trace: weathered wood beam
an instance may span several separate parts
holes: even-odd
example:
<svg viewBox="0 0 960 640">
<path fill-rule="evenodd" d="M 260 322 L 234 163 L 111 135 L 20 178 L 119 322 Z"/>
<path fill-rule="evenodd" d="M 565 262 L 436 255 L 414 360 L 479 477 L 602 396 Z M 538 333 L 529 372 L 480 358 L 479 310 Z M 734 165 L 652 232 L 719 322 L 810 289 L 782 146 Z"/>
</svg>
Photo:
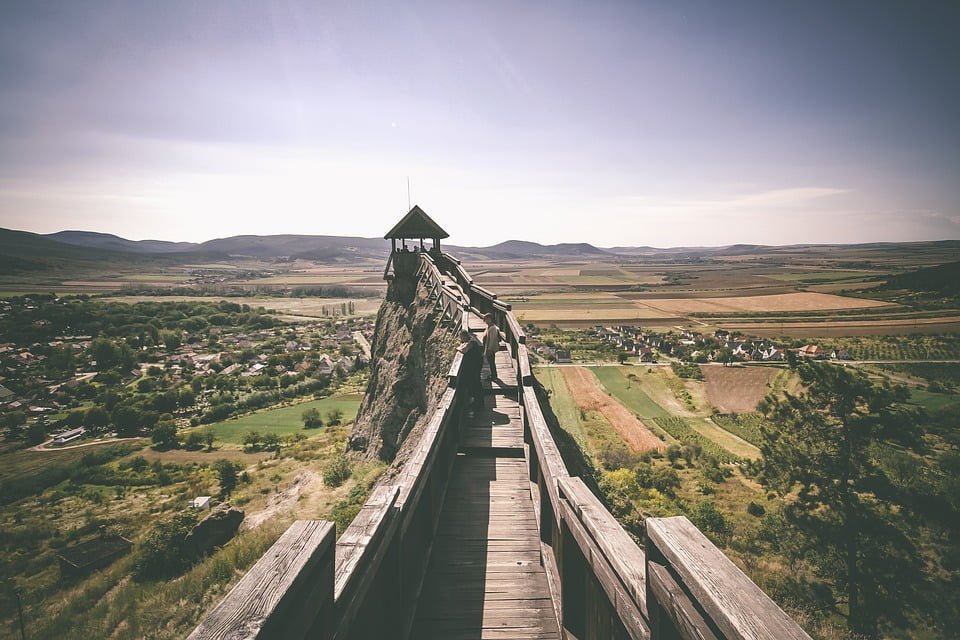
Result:
<svg viewBox="0 0 960 640">
<path fill-rule="evenodd" d="M 297 521 L 279 538 L 189 636 L 189 640 L 245 640 L 275 638 L 300 639 L 332 622 L 323 618 L 332 616 L 334 591 L 334 553 L 335 527 L 331 521 Z M 318 637 L 329 637 L 322 631 Z"/>
<path fill-rule="evenodd" d="M 729 640 L 809 640 L 809 636 L 774 602 L 715 546 L 684 516 L 667 518 L 651 518 L 646 520 L 647 556 L 669 567 L 679 577 L 679 581 L 721 632 Z"/>
</svg>

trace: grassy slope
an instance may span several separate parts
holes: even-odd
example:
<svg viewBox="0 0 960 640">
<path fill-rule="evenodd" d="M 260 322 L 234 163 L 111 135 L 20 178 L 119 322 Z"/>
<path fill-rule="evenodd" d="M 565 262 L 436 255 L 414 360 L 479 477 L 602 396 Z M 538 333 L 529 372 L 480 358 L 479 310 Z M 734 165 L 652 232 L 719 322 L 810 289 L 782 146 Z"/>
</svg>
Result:
<svg viewBox="0 0 960 640">
<path fill-rule="evenodd" d="M 646 394 L 639 384 L 627 379 L 621 367 L 594 367 L 590 369 L 607 390 L 628 408 L 638 414 L 643 418 L 653 418 L 671 415 Z"/>
</svg>

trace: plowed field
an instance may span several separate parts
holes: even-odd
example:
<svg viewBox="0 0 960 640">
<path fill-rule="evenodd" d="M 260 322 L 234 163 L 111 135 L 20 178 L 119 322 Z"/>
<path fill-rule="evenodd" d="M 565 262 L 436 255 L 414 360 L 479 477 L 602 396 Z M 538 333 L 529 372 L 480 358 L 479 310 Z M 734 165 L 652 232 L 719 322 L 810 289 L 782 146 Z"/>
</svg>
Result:
<svg viewBox="0 0 960 640">
<path fill-rule="evenodd" d="M 595 376 L 588 369 L 581 367 L 562 367 L 563 375 L 570 392 L 579 408 L 586 411 L 599 411 L 633 450 L 639 453 L 655 449 L 664 449 L 664 444 L 640 420 L 625 407 L 602 391 Z"/>
</svg>

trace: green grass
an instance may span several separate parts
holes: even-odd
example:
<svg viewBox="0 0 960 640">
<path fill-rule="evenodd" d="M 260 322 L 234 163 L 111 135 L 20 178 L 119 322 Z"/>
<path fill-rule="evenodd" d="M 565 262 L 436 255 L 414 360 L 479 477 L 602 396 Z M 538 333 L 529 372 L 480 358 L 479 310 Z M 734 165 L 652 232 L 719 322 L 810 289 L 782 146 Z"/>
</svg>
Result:
<svg viewBox="0 0 960 640">
<path fill-rule="evenodd" d="M 934 381 L 956 385 L 960 384 L 960 365 L 956 364 L 910 363 L 905 364 L 890 364 L 878 365 L 880 369 L 891 371 L 895 373 L 901 373 L 916 377 L 923 378 L 930 381 Z"/>
<path fill-rule="evenodd" d="M 666 417 L 670 415 L 666 410 L 653 400 L 642 390 L 639 380 L 630 380 L 624 370 L 618 367 L 591 367 L 590 369 L 602 384 L 604 388 L 629 409 L 643 418 L 649 418 Z"/>
<path fill-rule="evenodd" d="M 586 436 L 582 422 L 580 418 L 580 413 L 570 394 L 563 377 L 561 369 L 554 367 L 545 367 L 536 369 L 536 377 L 550 393 L 550 404 L 561 426 L 574 437 L 582 448 L 586 443 Z"/>
<path fill-rule="evenodd" d="M 736 462 L 740 460 L 739 456 L 729 451 L 715 442 L 710 438 L 692 427 L 688 419 L 674 416 L 660 417 L 655 419 L 656 423 L 673 437 L 682 442 L 699 443 L 703 450 L 723 462 Z"/>
<path fill-rule="evenodd" d="M 728 414 L 716 415 L 712 417 L 713 422 L 722 428 L 731 433 L 754 445 L 759 446 L 762 439 L 760 426 L 763 422 L 763 416 L 758 413 L 748 413 L 744 414 Z"/>
<path fill-rule="evenodd" d="M 25 477 L 36 473 L 47 467 L 58 465 L 69 465 L 79 461 L 86 455 L 102 449 L 100 445 L 67 449 L 40 451 L 34 451 L 27 449 L 8 452 L 0 455 L 0 480 L 17 477 Z M 103 445 L 129 446 L 131 448 L 138 448 L 143 445 L 143 441 L 138 444 L 124 444 L 129 441 L 105 441 Z"/>
<path fill-rule="evenodd" d="M 338 409 L 343 412 L 343 422 L 347 423 L 355 419 L 362 396 L 358 394 L 338 396 L 267 410 L 209 425 L 198 427 L 199 431 L 213 430 L 219 443 L 242 444 L 244 435 L 254 430 L 262 434 L 273 433 L 281 437 L 298 432 L 308 435 L 319 431 L 304 429 L 301 416 L 306 409 L 315 408 L 320 411 L 322 418 L 326 421 L 328 412 L 334 409 Z"/>
<path fill-rule="evenodd" d="M 910 396 L 911 402 L 922 407 L 931 414 L 937 414 L 949 412 L 957 413 L 960 412 L 960 394 L 935 393 L 920 389 L 910 389 Z"/>
<path fill-rule="evenodd" d="M 761 457 L 760 451 L 756 446 L 721 428 L 707 419 L 695 419 L 688 419 L 689 426 L 705 437 L 737 456 L 742 458 L 755 460 Z"/>
</svg>

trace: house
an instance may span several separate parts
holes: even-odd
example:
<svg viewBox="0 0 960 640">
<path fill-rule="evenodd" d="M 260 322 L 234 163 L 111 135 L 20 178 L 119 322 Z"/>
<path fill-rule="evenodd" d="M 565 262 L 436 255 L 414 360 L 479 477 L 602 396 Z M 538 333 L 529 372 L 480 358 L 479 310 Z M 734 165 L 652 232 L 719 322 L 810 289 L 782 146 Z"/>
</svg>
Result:
<svg viewBox="0 0 960 640">
<path fill-rule="evenodd" d="M 211 496 L 197 496 L 192 500 L 190 504 L 191 508 L 198 510 L 210 510 L 211 506 Z"/>
<path fill-rule="evenodd" d="M 9 401 L 13 399 L 15 395 L 12 391 L 0 384 L 0 402 L 4 402 Z"/>
<path fill-rule="evenodd" d="M 785 359 L 785 353 L 783 349 L 779 349 L 771 345 L 767 350 L 762 353 L 762 360 L 767 361 L 781 361 Z"/>
<path fill-rule="evenodd" d="M 54 444 L 64 444 L 80 438 L 86 433 L 86 428 L 82 427 L 80 427 L 64 432 L 55 437 L 53 441 Z"/>
<path fill-rule="evenodd" d="M 805 345 L 798 350 L 797 355 L 802 358 L 824 358 L 826 353 L 816 345 Z"/>
<path fill-rule="evenodd" d="M 556 362 L 561 363 L 572 363 L 571 355 L 569 350 L 557 349 L 555 353 L 556 353 Z"/>
<path fill-rule="evenodd" d="M 325 375 L 331 375 L 335 368 L 335 366 L 331 359 L 326 355 L 322 355 L 317 362 L 317 369 L 318 373 Z"/>
<path fill-rule="evenodd" d="M 639 354 L 639 360 L 642 364 L 644 362 L 651 363 L 656 361 L 656 359 L 653 351 L 648 349 L 643 349 Z"/>
<path fill-rule="evenodd" d="M 845 360 L 852 360 L 853 358 L 851 354 L 847 350 L 843 349 L 837 349 L 830 353 L 830 359 Z"/>
</svg>

